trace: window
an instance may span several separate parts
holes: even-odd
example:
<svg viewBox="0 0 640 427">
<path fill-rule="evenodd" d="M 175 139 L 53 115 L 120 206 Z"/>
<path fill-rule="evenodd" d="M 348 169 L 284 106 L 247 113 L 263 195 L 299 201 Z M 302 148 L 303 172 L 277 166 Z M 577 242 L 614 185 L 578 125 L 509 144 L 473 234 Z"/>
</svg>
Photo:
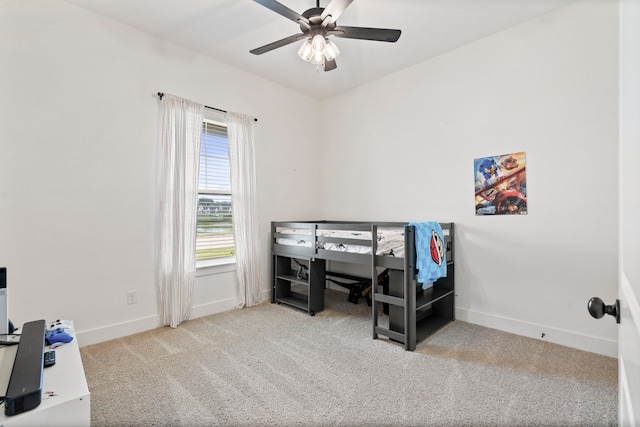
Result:
<svg viewBox="0 0 640 427">
<path fill-rule="evenodd" d="M 197 223 L 196 252 L 196 261 L 230 257 L 235 255 L 235 244 L 233 235 L 229 153 L 228 148 L 227 129 L 223 116 L 218 116 L 209 110 L 205 110 L 205 119 L 203 123 L 200 160 Z"/>
</svg>

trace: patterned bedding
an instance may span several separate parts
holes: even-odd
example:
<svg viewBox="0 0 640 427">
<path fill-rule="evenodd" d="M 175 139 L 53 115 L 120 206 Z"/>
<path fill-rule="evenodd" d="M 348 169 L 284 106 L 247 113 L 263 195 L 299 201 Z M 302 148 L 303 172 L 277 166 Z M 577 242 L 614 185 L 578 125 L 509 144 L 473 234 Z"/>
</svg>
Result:
<svg viewBox="0 0 640 427">
<path fill-rule="evenodd" d="M 404 257 L 404 232 L 403 228 L 377 228 L 377 255 L 392 256 L 401 258 Z M 284 238 L 277 238 L 276 244 L 311 247 L 312 243 L 311 230 L 307 228 L 279 228 L 278 233 L 296 235 L 296 239 Z M 348 244 L 327 242 L 317 242 L 317 249 L 366 254 L 371 254 L 371 247 L 352 244 Z M 371 240 L 371 232 L 365 231 L 331 230 L 316 230 L 317 236 L 361 240 Z"/>
</svg>

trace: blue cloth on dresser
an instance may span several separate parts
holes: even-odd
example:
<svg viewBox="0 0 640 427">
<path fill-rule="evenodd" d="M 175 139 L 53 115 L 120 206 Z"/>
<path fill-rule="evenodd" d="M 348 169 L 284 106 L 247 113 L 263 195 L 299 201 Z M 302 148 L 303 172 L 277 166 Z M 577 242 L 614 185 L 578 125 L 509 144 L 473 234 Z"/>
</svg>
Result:
<svg viewBox="0 0 640 427">
<path fill-rule="evenodd" d="M 423 288 L 430 286 L 429 284 L 442 277 L 446 277 L 447 273 L 446 256 L 446 251 L 443 232 L 439 222 L 430 221 L 432 222 L 412 222 L 408 224 L 414 226 L 415 232 L 416 266 L 418 272 L 417 277 L 417 281 L 423 284 Z"/>
</svg>

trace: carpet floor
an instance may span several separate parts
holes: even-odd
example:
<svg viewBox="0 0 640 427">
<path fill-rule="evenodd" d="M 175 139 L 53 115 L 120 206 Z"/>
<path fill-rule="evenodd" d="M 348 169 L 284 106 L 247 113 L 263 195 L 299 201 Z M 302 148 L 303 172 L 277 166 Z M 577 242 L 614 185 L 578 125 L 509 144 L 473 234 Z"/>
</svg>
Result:
<svg viewBox="0 0 640 427">
<path fill-rule="evenodd" d="M 617 359 L 606 357 L 459 321 L 453 322 L 407 353 L 401 345 L 384 339 L 372 340 L 370 309 L 365 303 L 349 304 L 344 293 L 327 290 L 325 310 L 312 317 L 297 309 L 268 303 L 187 321 L 175 329 L 166 327 L 81 348 L 91 399 L 91 418 L 94 426 L 437 426 L 617 426 Z"/>
</svg>

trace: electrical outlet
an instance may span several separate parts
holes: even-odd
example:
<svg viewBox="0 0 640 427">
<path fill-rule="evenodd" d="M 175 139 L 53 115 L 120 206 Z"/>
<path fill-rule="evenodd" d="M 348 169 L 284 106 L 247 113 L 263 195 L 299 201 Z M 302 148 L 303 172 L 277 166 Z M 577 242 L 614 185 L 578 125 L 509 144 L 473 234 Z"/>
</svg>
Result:
<svg viewBox="0 0 640 427">
<path fill-rule="evenodd" d="M 135 290 L 131 290 L 133 291 L 128 291 L 127 296 L 127 302 L 128 304 L 132 304 L 137 303 L 137 291 Z"/>
</svg>

